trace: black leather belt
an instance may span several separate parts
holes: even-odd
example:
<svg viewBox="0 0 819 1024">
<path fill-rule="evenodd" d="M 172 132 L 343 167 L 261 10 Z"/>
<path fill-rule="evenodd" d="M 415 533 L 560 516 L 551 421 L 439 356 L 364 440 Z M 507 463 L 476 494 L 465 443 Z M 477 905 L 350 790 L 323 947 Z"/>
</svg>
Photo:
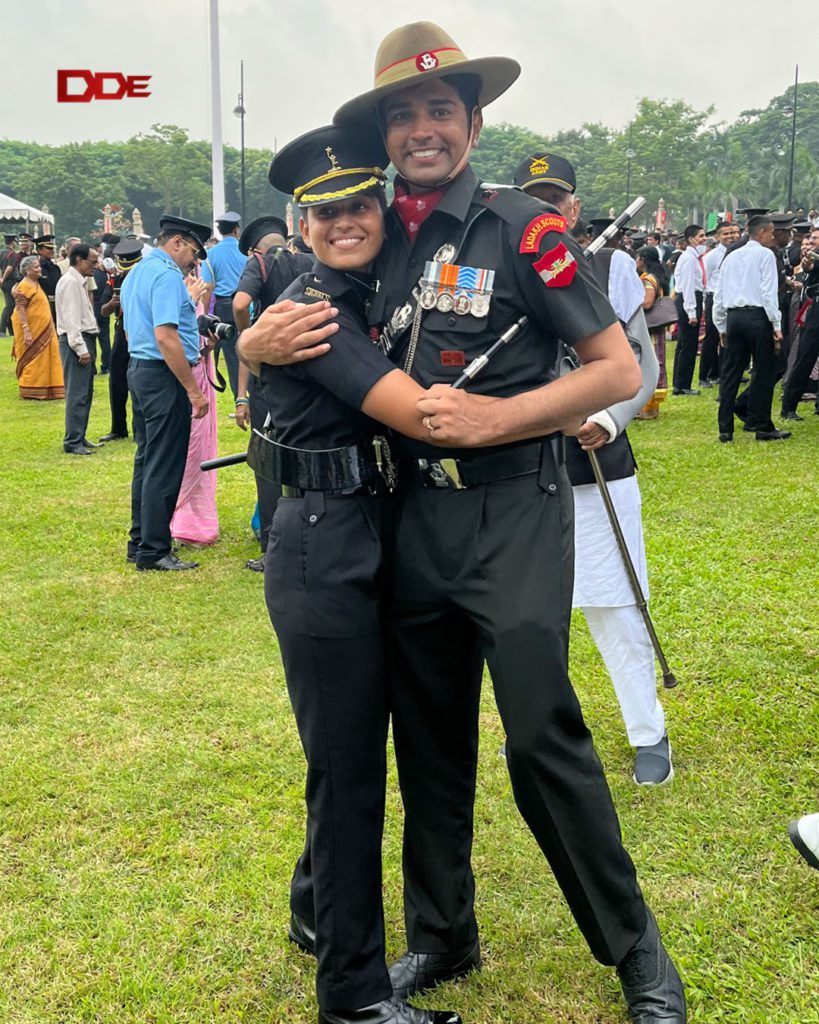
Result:
<svg viewBox="0 0 819 1024">
<path fill-rule="evenodd" d="M 445 458 L 438 460 L 416 459 L 406 463 L 410 475 L 415 482 L 426 488 L 440 488 L 465 489 L 493 482 L 534 474 L 541 470 L 544 443 L 551 443 L 555 451 L 555 461 L 561 464 L 565 459 L 562 435 L 552 435 L 548 438 L 528 444 L 466 459 Z"/>
<path fill-rule="evenodd" d="M 278 443 L 272 435 L 253 429 L 247 455 L 248 465 L 262 478 L 282 484 L 296 492 L 312 491 L 352 493 L 359 489 L 374 488 L 380 478 L 374 463 L 372 451 L 362 444 L 319 451 L 294 448 Z M 284 496 L 294 497 L 303 495 L 291 493 Z"/>
</svg>

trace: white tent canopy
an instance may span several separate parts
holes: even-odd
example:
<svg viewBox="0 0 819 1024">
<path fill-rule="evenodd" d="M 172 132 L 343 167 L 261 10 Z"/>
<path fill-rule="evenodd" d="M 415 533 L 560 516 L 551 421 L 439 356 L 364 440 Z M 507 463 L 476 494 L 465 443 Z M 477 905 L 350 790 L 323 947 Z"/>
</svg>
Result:
<svg viewBox="0 0 819 1024">
<path fill-rule="evenodd" d="M 53 231 L 54 223 L 54 216 L 50 213 L 41 210 L 28 205 L 0 192 L 0 222 L 22 221 L 30 225 L 35 224 L 50 225 Z"/>
</svg>

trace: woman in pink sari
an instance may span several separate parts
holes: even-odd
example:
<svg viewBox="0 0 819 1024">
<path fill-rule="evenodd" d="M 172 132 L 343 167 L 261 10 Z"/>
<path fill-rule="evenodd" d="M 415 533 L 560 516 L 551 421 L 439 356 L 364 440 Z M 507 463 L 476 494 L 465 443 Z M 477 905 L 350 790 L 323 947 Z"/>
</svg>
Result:
<svg viewBox="0 0 819 1024">
<path fill-rule="evenodd" d="M 213 372 L 211 352 L 213 345 L 212 339 L 202 337 L 202 349 L 200 358 L 192 372 L 197 385 L 203 394 L 209 397 L 210 408 L 207 415 L 192 421 L 192 425 L 185 471 L 171 525 L 171 536 L 179 543 L 191 546 L 205 546 L 215 543 L 219 535 L 218 517 L 216 507 L 216 493 L 217 473 L 200 471 L 200 462 L 217 456 L 217 425 L 216 392 L 210 381 Z M 204 312 L 200 299 L 206 287 L 204 282 L 191 274 L 186 280 L 188 290 L 197 306 L 197 316 Z"/>
</svg>

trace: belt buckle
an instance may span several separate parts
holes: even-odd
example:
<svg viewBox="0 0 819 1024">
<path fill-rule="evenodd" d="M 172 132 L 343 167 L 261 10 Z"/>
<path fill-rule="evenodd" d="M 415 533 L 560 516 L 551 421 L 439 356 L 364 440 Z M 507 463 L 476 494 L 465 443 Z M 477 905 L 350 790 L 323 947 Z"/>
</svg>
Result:
<svg viewBox="0 0 819 1024">
<path fill-rule="evenodd" d="M 429 479 L 436 488 L 452 488 L 456 490 L 466 489 L 461 478 L 456 460 L 452 458 L 447 458 L 435 461 L 419 460 L 427 465 L 421 467 L 426 473 Z"/>
</svg>

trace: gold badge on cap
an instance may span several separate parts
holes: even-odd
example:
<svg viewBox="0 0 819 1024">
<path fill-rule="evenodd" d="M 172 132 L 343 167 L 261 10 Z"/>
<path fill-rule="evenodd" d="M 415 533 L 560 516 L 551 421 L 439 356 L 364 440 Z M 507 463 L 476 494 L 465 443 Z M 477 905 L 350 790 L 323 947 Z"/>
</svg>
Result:
<svg viewBox="0 0 819 1024">
<path fill-rule="evenodd" d="M 331 170 L 336 170 L 340 169 L 337 159 L 335 155 L 331 146 L 328 146 L 325 148 L 325 152 L 331 165 Z"/>
<path fill-rule="evenodd" d="M 529 169 L 529 173 L 533 175 L 543 174 L 548 172 L 550 166 L 547 158 L 537 158 L 532 160 Z"/>
</svg>

